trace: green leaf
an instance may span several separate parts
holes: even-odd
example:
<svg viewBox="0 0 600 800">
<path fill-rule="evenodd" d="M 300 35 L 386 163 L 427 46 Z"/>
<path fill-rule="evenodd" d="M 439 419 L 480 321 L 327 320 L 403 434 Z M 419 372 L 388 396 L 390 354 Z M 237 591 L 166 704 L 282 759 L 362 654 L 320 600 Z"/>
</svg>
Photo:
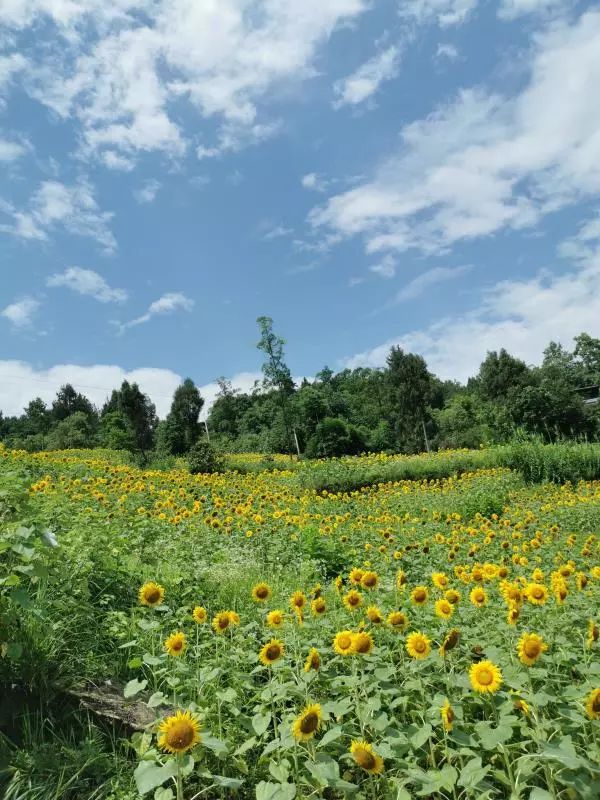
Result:
<svg viewBox="0 0 600 800">
<path fill-rule="evenodd" d="M 143 657 L 143 662 L 150 666 L 156 666 L 162 663 L 163 659 L 159 657 L 153 655 L 149 653 L 145 653 Z"/>
<path fill-rule="evenodd" d="M 219 786 L 233 790 L 238 789 L 243 785 L 244 781 L 241 779 L 237 779 L 225 776 L 218 775 L 212 774 L 211 777 L 214 783 L 215 783 Z"/>
<path fill-rule="evenodd" d="M 271 714 L 268 712 L 263 714 L 259 712 L 253 716 L 252 721 L 252 726 L 257 736 L 262 736 L 267 730 L 271 722 Z"/>
<path fill-rule="evenodd" d="M 143 796 L 163 784 L 169 779 L 175 776 L 177 770 L 177 766 L 175 760 L 170 760 L 166 765 L 158 765 L 154 762 L 150 761 L 141 761 L 134 772 L 134 777 L 139 794 Z"/>
<path fill-rule="evenodd" d="M 234 755 L 238 756 L 243 754 L 249 750 L 254 747 L 257 741 L 256 737 L 251 737 L 241 744 L 234 753 Z"/>
<path fill-rule="evenodd" d="M 174 796 L 173 790 L 169 787 L 160 787 L 155 790 L 154 796 L 154 800 L 173 800 Z"/>
<path fill-rule="evenodd" d="M 147 684 L 147 680 L 140 681 L 136 679 L 131 680 L 125 685 L 123 694 L 126 699 L 133 697 L 141 691 L 146 688 Z"/>
<path fill-rule="evenodd" d="M 169 701 L 162 691 L 158 691 L 153 693 L 147 702 L 147 705 L 152 708 L 158 707 L 158 706 L 166 704 Z"/>
<path fill-rule="evenodd" d="M 306 762 L 305 766 L 314 778 L 318 781 L 321 786 L 327 786 L 340 779 L 338 762 L 328 756 L 322 754 L 317 762 Z"/>
<path fill-rule="evenodd" d="M 547 791 L 538 787 L 534 787 L 529 796 L 529 800 L 553 800 L 553 796 Z"/>
<path fill-rule="evenodd" d="M 269 764 L 269 771 L 271 775 L 274 779 L 280 783 L 287 783 L 289 776 L 289 762 L 285 760 L 278 764 L 271 760 Z"/>
<path fill-rule="evenodd" d="M 27 610 L 32 607 L 32 603 L 31 599 L 26 590 L 22 588 L 18 588 L 13 590 L 10 594 L 11 601 L 18 605 Z"/>
<path fill-rule="evenodd" d="M 419 728 L 412 726 L 409 727 L 409 740 L 414 749 L 418 749 L 424 746 L 429 739 L 432 733 L 432 726 L 427 723 Z"/>
<path fill-rule="evenodd" d="M 494 728 L 488 722 L 479 722 L 474 726 L 483 747 L 487 750 L 493 750 L 499 745 L 509 741 L 512 737 L 513 733 L 513 729 L 507 725 L 500 725 Z"/>
<path fill-rule="evenodd" d="M 341 737 L 343 732 L 341 726 L 335 726 L 326 732 L 318 743 L 318 747 L 324 747 Z"/>
<path fill-rule="evenodd" d="M 214 737 L 202 734 L 202 745 L 211 750 L 219 758 L 228 754 L 229 751 L 228 744 Z"/>
<path fill-rule="evenodd" d="M 216 694 L 217 698 L 223 702 L 230 703 L 234 701 L 237 697 L 237 692 L 231 686 L 223 691 L 217 691 Z"/>
<path fill-rule="evenodd" d="M 476 789 L 477 787 L 486 776 L 490 769 L 489 765 L 482 766 L 482 761 L 480 757 L 475 757 L 468 762 L 461 771 L 458 781 L 458 785 L 462 786 L 466 789 Z"/>
<path fill-rule="evenodd" d="M 129 669 L 139 669 L 143 664 L 143 660 L 139 657 L 134 657 L 127 662 L 127 665 Z"/>
<path fill-rule="evenodd" d="M 262 781 L 256 785 L 256 800 L 294 800 L 296 793 L 296 788 L 295 784 L 285 783 L 285 784 Z"/>
</svg>

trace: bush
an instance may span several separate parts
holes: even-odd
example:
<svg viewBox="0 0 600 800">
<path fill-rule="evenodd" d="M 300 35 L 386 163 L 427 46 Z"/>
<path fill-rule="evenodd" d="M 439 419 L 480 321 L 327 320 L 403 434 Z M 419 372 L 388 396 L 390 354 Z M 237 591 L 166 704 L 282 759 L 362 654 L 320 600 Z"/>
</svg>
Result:
<svg viewBox="0 0 600 800">
<path fill-rule="evenodd" d="M 223 471 L 224 467 L 222 460 L 212 445 L 207 440 L 200 440 L 193 445 L 189 452 L 187 461 L 189 470 L 192 474 L 209 473 Z"/>
<path fill-rule="evenodd" d="M 328 417 L 318 424 L 314 433 L 309 440 L 306 449 L 306 456 L 310 458 L 326 458 L 344 455 L 355 455 L 365 449 L 365 442 L 356 428 L 339 418 Z"/>
</svg>

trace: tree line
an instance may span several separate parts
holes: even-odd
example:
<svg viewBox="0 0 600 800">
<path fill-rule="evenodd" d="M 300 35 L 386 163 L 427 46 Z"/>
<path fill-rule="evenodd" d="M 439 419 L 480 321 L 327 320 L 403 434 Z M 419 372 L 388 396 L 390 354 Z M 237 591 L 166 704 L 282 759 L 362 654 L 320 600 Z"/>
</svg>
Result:
<svg viewBox="0 0 600 800">
<path fill-rule="evenodd" d="M 384 368 L 345 369 L 335 373 L 326 366 L 312 379 L 295 383 L 285 359 L 284 340 L 275 334 L 271 318 L 262 316 L 258 321 L 261 338 L 257 346 L 264 356 L 263 377 L 248 393 L 240 391 L 224 378 L 218 379 L 219 391 L 203 426 L 198 419 L 205 403 L 193 381 L 188 378 L 176 389 L 168 416 L 159 422 L 154 405 L 135 383 L 124 381 L 99 410 L 69 384 L 62 386 L 50 408 L 39 397 L 30 402 L 20 417 L 0 417 L 0 439 L 11 447 L 32 450 L 101 447 L 130 450 L 145 464 L 151 456 L 184 456 L 195 448 L 207 450 L 206 433 L 219 451 L 299 453 L 311 458 L 380 451 L 414 453 L 429 449 L 467 447 L 506 442 L 519 433 L 541 437 L 545 441 L 573 438 L 598 440 L 600 432 L 600 403 L 597 398 L 600 379 L 600 341 L 583 332 L 575 338 L 572 351 L 552 341 L 544 351 L 542 363 L 532 367 L 503 349 L 489 352 L 475 375 L 464 384 L 440 379 L 429 370 L 423 357 L 392 346 Z"/>
</svg>

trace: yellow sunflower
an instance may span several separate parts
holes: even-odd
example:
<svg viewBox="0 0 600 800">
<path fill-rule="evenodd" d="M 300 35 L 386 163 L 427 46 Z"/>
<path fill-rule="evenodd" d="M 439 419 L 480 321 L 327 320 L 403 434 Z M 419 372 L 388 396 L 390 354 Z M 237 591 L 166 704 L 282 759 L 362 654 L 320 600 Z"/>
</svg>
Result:
<svg viewBox="0 0 600 800">
<path fill-rule="evenodd" d="M 147 582 L 139 589 L 138 598 L 140 604 L 150 607 L 155 607 L 159 605 L 163 602 L 165 591 L 162 586 L 154 582 Z"/>
<path fill-rule="evenodd" d="M 508 608 L 506 620 L 509 625 L 515 625 L 520 615 L 520 611 L 519 607 L 515 604 L 511 603 Z"/>
<path fill-rule="evenodd" d="M 431 650 L 431 646 L 430 641 L 427 636 L 420 632 L 413 632 L 407 637 L 406 644 L 406 650 L 411 657 L 417 659 L 423 659 L 427 657 Z"/>
<path fill-rule="evenodd" d="M 442 721 L 443 726 L 445 731 L 450 732 L 452 729 L 455 716 L 454 712 L 448 700 L 445 700 L 444 704 L 440 708 L 440 713 Z"/>
<path fill-rule="evenodd" d="M 354 567 L 356 568 L 352 568 L 349 574 L 349 582 L 355 585 L 360 585 L 364 571 L 362 569 Z"/>
<path fill-rule="evenodd" d="M 433 583 L 438 589 L 445 590 L 448 586 L 449 580 L 446 574 L 441 572 L 433 572 L 431 578 Z"/>
<path fill-rule="evenodd" d="M 405 613 L 401 611 L 391 611 L 387 618 L 387 624 L 394 629 L 401 632 L 405 630 L 408 626 L 408 619 Z"/>
<path fill-rule="evenodd" d="M 361 593 L 356 590 L 352 589 L 344 596 L 343 601 L 344 605 L 347 609 L 351 611 L 358 608 L 362 603 L 362 597 Z"/>
<path fill-rule="evenodd" d="M 234 626 L 238 626 L 240 623 L 240 617 L 238 613 L 232 610 L 231 610 L 227 612 L 229 616 L 230 625 Z"/>
<path fill-rule="evenodd" d="M 177 657 L 181 656 L 185 650 L 187 642 L 185 634 L 182 632 L 174 632 L 165 640 L 164 645 L 165 649 L 169 655 Z"/>
<path fill-rule="evenodd" d="M 336 634 L 333 641 L 333 648 L 336 653 L 343 656 L 349 655 L 352 653 L 353 639 L 354 633 L 349 630 L 344 630 L 337 633 Z"/>
<path fill-rule="evenodd" d="M 284 653 L 284 643 L 277 639 L 272 639 L 264 645 L 260 651 L 259 656 L 260 661 L 266 666 L 270 666 L 280 659 Z"/>
<path fill-rule="evenodd" d="M 230 615 L 228 611 L 219 611 L 213 618 L 212 622 L 212 626 L 214 630 L 217 634 L 223 634 L 229 626 L 231 622 Z"/>
<path fill-rule="evenodd" d="M 304 664 L 304 672 L 309 672 L 312 670 L 317 671 L 320 669 L 321 663 L 320 655 L 317 649 L 313 647 L 311 648 L 307 657 Z"/>
<path fill-rule="evenodd" d="M 381 610 L 377 606 L 373 605 L 368 607 L 366 611 L 367 617 L 372 624 L 382 624 L 384 620 Z"/>
<path fill-rule="evenodd" d="M 586 643 L 588 649 L 592 647 L 598 641 L 600 637 L 600 628 L 594 620 L 590 619 L 588 623 L 588 630 L 587 634 Z"/>
<path fill-rule="evenodd" d="M 320 704 L 308 704 L 292 724 L 292 732 L 295 739 L 301 741 L 306 741 L 312 739 L 320 727 L 322 719 L 322 712 Z"/>
<path fill-rule="evenodd" d="M 365 655 L 370 654 L 374 647 L 374 641 L 372 635 L 364 631 L 353 634 L 352 645 L 352 652 L 356 654 Z"/>
<path fill-rule="evenodd" d="M 280 628 L 283 624 L 285 620 L 285 615 L 283 611 L 279 609 L 275 609 L 266 614 L 266 623 L 268 627 L 275 628 Z"/>
<path fill-rule="evenodd" d="M 436 601 L 434 607 L 436 616 L 446 620 L 452 616 L 454 609 L 451 603 L 447 599 L 443 598 Z"/>
<path fill-rule="evenodd" d="M 538 659 L 549 647 L 538 634 L 524 632 L 519 639 L 517 646 L 517 651 L 520 661 L 527 666 L 532 666 Z"/>
<path fill-rule="evenodd" d="M 460 596 L 459 592 L 454 589 L 448 589 L 444 595 L 446 600 L 453 605 L 457 605 L 460 600 Z"/>
<path fill-rule="evenodd" d="M 363 740 L 355 740 L 351 742 L 350 753 L 353 759 L 357 765 L 370 774 L 377 774 L 383 771 L 384 764 L 383 759 L 373 748 L 371 744 Z"/>
<path fill-rule="evenodd" d="M 429 593 L 427 587 L 423 586 L 416 586 L 412 591 L 410 596 L 412 602 L 416 605 L 422 605 L 426 603 L 428 599 Z"/>
<path fill-rule="evenodd" d="M 472 665 L 469 671 L 469 676 L 472 688 L 479 693 L 495 693 L 500 687 L 502 683 L 502 673 L 498 666 L 487 659 Z"/>
<path fill-rule="evenodd" d="M 362 576 L 360 583 L 362 587 L 369 590 L 373 590 L 377 587 L 379 580 L 377 573 L 373 571 L 365 571 Z"/>
<path fill-rule="evenodd" d="M 484 589 L 476 585 L 470 592 L 469 597 L 471 603 L 477 607 L 482 607 L 486 605 L 488 599 L 486 593 Z"/>
<path fill-rule="evenodd" d="M 207 616 L 207 612 L 205 608 L 201 606 L 197 606 L 193 609 L 192 616 L 194 620 L 197 624 L 202 624 L 206 622 Z"/>
<path fill-rule="evenodd" d="M 174 715 L 168 717 L 160 723 L 159 728 L 158 746 L 162 749 L 173 754 L 181 754 L 191 749 L 197 744 L 201 742 L 200 729 L 200 724 L 197 718 L 191 712 L 187 711 L 183 712 L 178 710 Z"/>
<path fill-rule="evenodd" d="M 530 714 L 530 707 L 528 703 L 522 698 L 517 697 L 513 699 L 513 705 L 515 709 L 520 711 L 527 716 Z"/>
<path fill-rule="evenodd" d="M 524 592 L 529 602 L 535 605 L 541 605 L 545 604 L 548 598 L 548 590 L 545 585 L 538 583 L 529 583 L 525 588 Z"/>
<path fill-rule="evenodd" d="M 319 616 L 326 612 L 326 603 L 323 597 L 320 596 L 311 601 L 311 610 L 314 616 Z"/>
<path fill-rule="evenodd" d="M 402 591 L 406 588 L 407 578 L 406 573 L 401 569 L 397 571 L 396 580 L 396 588 L 398 591 Z"/>
<path fill-rule="evenodd" d="M 260 582 L 252 587 L 251 593 L 252 599 L 256 602 L 261 603 L 266 602 L 272 593 L 270 586 L 264 582 Z"/>
<path fill-rule="evenodd" d="M 456 628 L 452 628 L 448 633 L 439 649 L 439 652 L 442 657 L 446 656 L 447 652 L 449 652 L 455 648 L 459 642 L 460 638 L 460 631 Z"/>
<path fill-rule="evenodd" d="M 592 691 L 586 699 L 585 707 L 587 715 L 591 719 L 600 719 L 600 687 Z"/>
<path fill-rule="evenodd" d="M 298 610 L 302 611 L 305 606 L 307 602 L 307 597 L 302 591 L 298 590 L 291 595 L 290 600 L 290 606 L 294 611 Z"/>
</svg>

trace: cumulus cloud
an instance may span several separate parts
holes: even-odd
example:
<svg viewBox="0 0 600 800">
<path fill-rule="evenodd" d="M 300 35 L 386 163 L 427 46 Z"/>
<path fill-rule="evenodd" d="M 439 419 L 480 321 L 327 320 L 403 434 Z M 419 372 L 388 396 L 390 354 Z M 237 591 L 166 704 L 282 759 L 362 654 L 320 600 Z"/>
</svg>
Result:
<svg viewBox="0 0 600 800">
<path fill-rule="evenodd" d="M 138 203 L 143 204 L 152 203 L 161 187 L 161 183 L 154 179 L 152 179 L 145 182 L 143 186 L 134 192 L 134 196 Z"/>
<path fill-rule="evenodd" d="M 454 267 L 436 267 L 426 271 L 418 276 L 403 287 L 396 296 L 394 302 L 398 303 L 417 298 L 426 292 L 426 290 L 437 284 L 457 279 L 461 277 L 470 271 L 471 267 L 467 265 Z"/>
<path fill-rule="evenodd" d="M 333 102 L 333 107 L 338 109 L 346 105 L 358 105 L 373 96 L 384 82 L 394 78 L 398 74 L 400 58 L 400 49 L 396 46 L 391 46 L 364 63 L 354 72 L 334 85 L 335 100 Z"/>
<path fill-rule="evenodd" d="M 155 316 L 169 314 L 178 310 L 191 311 L 194 305 L 194 301 L 181 293 L 167 293 L 151 304 L 145 314 L 128 322 L 118 325 L 121 332 L 129 328 L 134 327 L 147 322 Z"/>
<path fill-rule="evenodd" d="M 570 25 L 563 21 L 535 38 L 527 85 L 516 97 L 508 98 L 479 89 L 463 89 L 455 100 L 428 117 L 403 127 L 400 150 L 385 160 L 371 180 L 330 198 L 326 204 L 312 210 L 309 219 L 315 230 L 325 228 L 343 238 L 362 234 L 368 252 L 417 248 L 427 253 L 442 252 L 458 240 L 490 235 L 504 228 L 518 229 L 533 225 L 545 214 L 600 193 L 600 104 L 590 102 L 600 79 L 600 12 L 589 12 Z M 555 97 L 561 96 L 560 114 L 556 114 Z"/>
<path fill-rule="evenodd" d="M 16 142 L 0 138 L 0 162 L 8 163 L 16 160 L 24 155 L 27 149 L 23 145 Z"/>
<path fill-rule="evenodd" d="M 478 0 L 401 0 L 399 11 L 401 17 L 415 21 L 420 24 L 435 22 L 443 27 L 460 24 L 464 22 L 477 5 Z"/>
<path fill-rule="evenodd" d="M 189 144 L 179 118 L 170 112 L 175 101 L 191 104 L 201 118 L 214 120 L 217 130 L 215 143 L 202 136 L 198 157 L 213 156 L 258 142 L 276 132 L 278 121 L 260 118 L 259 104 L 270 88 L 314 76 L 313 61 L 318 49 L 340 24 L 356 18 L 371 5 L 367 0 L 293 0 L 266 3 L 261 0 L 221 0 L 217 2 L 191 2 L 187 0 L 120 0 L 112 1 L 13 0 L 0 6 L 0 23 L 17 32 L 34 25 L 42 40 L 25 68 L 25 86 L 30 95 L 60 115 L 79 121 L 85 155 L 100 156 L 107 151 L 109 167 L 120 168 L 119 155 L 129 161 L 144 152 L 159 151 L 174 159 L 182 155 Z"/>
<path fill-rule="evenodd" d="M 570 0 L 502 0 L 498 13 L 500 18 L 508 20 L 512 20 L 527 14 L 555 11 L 562 13 L 573 4 Z"/>
<path fill-rule="evenodd" d="M 20 300 L 14 302 L 5 307 L 0 313 L 0 315 L 11 323 L 15 328 L 20 329 L 26 328 L 31 326 L 35 314 L 40 306 L 38 301 L 30 297 L 25 297 Z"/>
<path fill-rule="evenodd" d="M 92 188 L 85 180 L 70 186 L 55 180 L 42 182 L 31 197 L 25 209 L 18 209 L 6 201 L 0 203 L 0 212 L 9 217 L 10 222 L 0 222 L 0 232 L 5 232 L 22 239 L 47 240 L 51 232 L 61 228 L 69 233 L 94 239 L 106 253 L 112 253 L 116 248 L 116 241 L 109 227 L 112 213 L 100 211 Z"/>
<path fill-rule="evenodd" d="M 128 296 L 127 292 L 123 289 L 111 288 L 103 277 L 94 271 L 78 267 L 68 267 L 64 272 L 51 275 L 46 281 L 46 285 L 51 288 L 64 287 L 83 295 L 89 296 L 103 303 L 118 302 L 124 302 Z"/>
</svg>

